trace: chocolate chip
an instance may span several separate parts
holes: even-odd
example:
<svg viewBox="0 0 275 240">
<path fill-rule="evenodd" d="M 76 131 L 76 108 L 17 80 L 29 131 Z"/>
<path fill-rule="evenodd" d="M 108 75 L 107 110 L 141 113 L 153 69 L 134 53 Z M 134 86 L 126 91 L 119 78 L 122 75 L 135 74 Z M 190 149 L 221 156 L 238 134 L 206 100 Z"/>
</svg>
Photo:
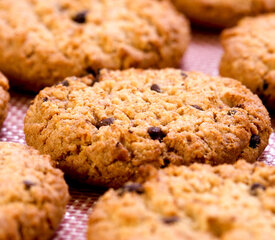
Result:
<svg viewBox="0 0 275 240">
<path fill-rule="evenodd" d="M 189 77 L 188 76 L 184 71 L 181 71 L 181 76 L 183 76 L 185 78 Z"/>
<path fill-rule="evenodd" d="M 250 190 L 250 194 L 254 196 L 256 196 L 258 194 L 258 190 L 262 190 L 265 191 L 266 189 L 267 188 L 263 185 L 259 183 L 255 183 L 251 185 Z"/>
<path fill-rule="evenodd" d="M 97 73 L 93 68 L 89 67 L 87 69 L 86 67 L 86 72 L 89 74 L 93 75 L 94 77 L 98 74 Z"/>
<path fill-rule="evenodd" d="M 43 102 L 47 102 L 48 100 L 48 98 L 47 97 L 43 97 L 42 101 L 43 99 Z"/>
<path fill-rule="evenodd" d="M 117 142 L 115 146 L 118 147 L 119 147 L 120 143 L 121 142 Z"/>
<path fill-rule="evenodd" d="M 69 84 L 68 80 L 65 80 L 61 82 L 61 85 L 68 87 L 69 85 Z"/>
<path fill-rule="evenodd" d="M 162 169 L 167 167 L 170 163 L 171 162 L 167 159 L 164 159 L 164 164 L 159 167 L 162 168 Z"/>
<path fill-rule="evenodd" d="M 36 185 L 37 184 L 29 180 L 24 180 L 23 183 L 24 184 L 26 189 L 29 190 L 31 187 Z"/>
<path fill-rule="evenodd" d="M 133 131 L 129 129 L 128 131 L 131 135 L 133 132 Z"/>
<path fill-rule="evenodd" d="M 93 75 L 94 77 L 94 79 L 92 83 L 91 82 L 91 86 L 92 86 L 97 82 L 99 81 L 100 73 L 100 69 L 99 69 L 96 71 L 90 67 L 89 66 L 86 70 L 87 73 Z"/>
<path fill-rule="evenodd" d="M 103 126 L 107 126 L 113 124 L 115 119 L 113 118 L 106 118 L 102 120 L 96 124 L 96 127 L 99 128 Z"/>
<path fill-rule="evenodd" d="M 151 138 L 151 139 L 156 140 L 162 141 L 161 140 L 167 135 L 160 129 L 162 128 L 156 127 L 149 127 L 147 131 Z"/>
<path fill-rule="evenodd" d="M 238 104 L 234 107 L 239 108 L 244 108 L 246 106 L 243 104 Z"/>
<path fill-rule="evenodd" d="M 170 216 L 172 217 L 166 217 L 161 220 L 166 224 L 172 224 L 178 222 L 180 220 L 179 217 L 175 216 Z"/>
<path fill-rule="evenodd" d="M 257 135 L 252 134 L 249 144 L 249 147 L 254 148 L 255 148 L 259 145 L 261 140 L 260 141 L 260 137 L 261 136 Z"/>
<path fill-rule="evenodd" d="M 88 11 L 84 10 L 86 11 L 82 11 L 78 13 L 74 16 L 73 16 L 72 20 L 80 24 L 81 24 L 86 22 L 86 18 Z"/>
<path fill-rule="evenodd" d="M 138 194 L 143 194 L 145 190 L 144 189 L 143 185 L 142 185 L 138 183 L 128 183 L 126 184 L 122 187 L 119 189 L 119 194 L 121 197 L 124 193 L 129 192 L 134 192 Z"/>
<path fill-rule="evenodd" d="M 159 93 L 161 93 L 161 89 L 160 89 L 159 85 L 155 84 L 153 84 L 150 89 L 153 91 L 155 91 Z"/>
<path fill-rule="evenodd" d="M 269 84 L 264 80 L 263 86 L 263 90 L 266 90 L 268 88 Z"/>
<path fill-rule="evenodd" d="M 229 110 L 227 114 L 230 116 L 234 115 L 238 112 L 235 110 Z"/>
<path fill-rule="evenodd" d="M 201 111 L 204 111 L 203 108 L 199 107 L 201 106 L 195 105 L 190 105 L 193 107 Z"/>
</svg>

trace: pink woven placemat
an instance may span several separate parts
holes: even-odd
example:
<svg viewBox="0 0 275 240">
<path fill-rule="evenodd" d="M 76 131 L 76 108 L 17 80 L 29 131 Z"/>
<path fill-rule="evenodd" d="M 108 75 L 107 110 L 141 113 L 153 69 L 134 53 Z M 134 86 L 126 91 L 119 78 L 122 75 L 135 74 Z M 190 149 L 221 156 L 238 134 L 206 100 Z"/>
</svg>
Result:
<svg viewBox="0 0 275 240">
<path fill-rule="evenodd" d="M 82 240 L 86 239 L 86 225 L 89 213 L 92 209 L 92 205 L 105 190 L 93 187 L 84 186 L 80 186 L 70 183 L 70 189 L 71 199 L 67 207 L 67 211 L 63 221 L 55 235 L 54 240 L 67 240 L 71 239 L 76 240 Z M 201 71 L 213 75 L 218 75 L 218 65 L 222 50 L 219 44 L 218 35 L 217 33 L 202 31 L 195 31 L 193 34 L 193 39 L 182 61 L 182 68 L 189 71 L 192 70 Z M 0 141 L 7 141 L 25 143 L 23 127 L 24 115 L 33 96 L 25 94 L 13 93 L 12 91 L 9 113 L 1 131 L 0 136 Z M 265 151 L 259 159 L 269 164 L 275 165 L 275 134 L 272 133 L 269 144 Z M 273 129 L 275 129 L 275 116 L 273 116 L 272 121 Z"/>
</svg>

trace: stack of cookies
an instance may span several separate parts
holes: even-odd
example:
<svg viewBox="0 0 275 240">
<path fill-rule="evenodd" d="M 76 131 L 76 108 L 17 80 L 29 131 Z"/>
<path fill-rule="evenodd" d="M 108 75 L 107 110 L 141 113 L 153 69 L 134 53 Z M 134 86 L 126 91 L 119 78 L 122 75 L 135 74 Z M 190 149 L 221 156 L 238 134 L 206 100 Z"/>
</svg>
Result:
<svg viewBox="0 0 275 240">
<path fill-rule="evenodd" d="M 194 0 L 78 0 L 0 0 L 0 70 L 4 75 L 0 74 L 0 123 L 2 124 L 7 114 L 9 79 L 11 86 L 20 91 L 26 90 L 38 93 L 30 105 L 24 120 L 24 129 L 27 146 L 13 143 L 0 143 L 0 235 L 0 239 L 51 239 L 65 213 L 69 197 L 68 188 L 63 175 L 78 183 L 110 188 L 97 202 L 90 215 L 87 234 L 89 240 L 165 240 L 169 239 L 186 240 L 258 240 L 275 239 L 275 168 L 256 161 L 267 146 L 272 129 L 269 112 L 275 110 L 275 46 L 272 40 L 275 40 L 275 12 L 275 1 L 256 0 L 242 1 Z M 235 27 L 222 31 L 221 40 L 225 51 L 220 64 L 220 76 L 211 76 L 195 71 L 189 72 L 178 69 L 182 57 L 190 41 L 190 25 L 183 13 L 194 23 L 210 27 Z M 255 16 L 262 13 L 268 15 Z"/>
</svg>

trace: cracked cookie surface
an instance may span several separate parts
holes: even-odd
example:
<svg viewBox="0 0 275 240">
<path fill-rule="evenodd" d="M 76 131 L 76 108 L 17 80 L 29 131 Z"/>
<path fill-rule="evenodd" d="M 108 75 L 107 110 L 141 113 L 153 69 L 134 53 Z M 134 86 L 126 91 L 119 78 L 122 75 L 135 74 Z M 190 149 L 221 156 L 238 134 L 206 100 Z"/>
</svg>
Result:
<svg viewBox="0 0 275 240">
<path fill-rule="evenodd" d="M 139 239 L 150 240 L 165 240 L 169 239 L 182 240 L 254 240 L 275 239 L 275 167 L 266 166 L 262 163 L 250 164 L 242 160 L 232 165 L 221 165 L 213 167 L 205 164 L 195 164 L 188 167 L 183 166 L 177 167 L 173 166 L 162 170 L 150 172 L 145 181 L 140 183 L 128 183 L 116 192 L 112 188 L 98 200 L 90 215 L 88 226 L 88 240 L 135 240 Z"/>
<path fill-rule="evenodd" d="M 0 71 L 0 125 L 1 127 L 8 113 L 8 107 L 10 96 L 8 91 L 9 89 L 9 84 L 7 79 Z"/>
<path fill-rule="evenodd" d="M 53 168 L 50 162 L 50 157 L 45 155 L 39 155 L 38 151 L 26 146 L 20 144 L 0 142 L 0 239 L 14 239 L 18 240 L 23 239 L 44 239 L 48 239 L 53 235 L 61 220 L 65 212 L 65 207 L 69 197 L 68 188 L 64 180 L 62 172 L 58 169 Z"/>
<path fill-rule="evenodd" d="M 222 33 L 221 39 L 224 50 L 224 53 L 220 65 L 220 74 L 227 77 L 231 77 L 241 81 L 245 85 L 260 96 L 266 106 L 272 110 L 275 110 L 275 32 L 275 14 L 268 14 L 253 18 L 247 18 L 243 20 L 234 28 L 226 30 Z"/>
<path fill-rule="evenodd" d="M 137 1 L 129 0 L 30 0 L 1 0 L 0 5 L 0 68 L 10 80 L 11 84 L 28 90 L 35 91 L 55 83 L 69 76 L 83 76 L 102 68 L 123 69 L 132 67 L 149 68 L 177 67 L 190 39 L 189 26 L 188 21 L 179 13 L 174 8 L 169 2 L 153 0 L 141 0 Z"/>
<path fill-rule="evenodd" d="M 269 116 L 260 99 L 238 81 L 227 78 L 213 77 L 199 73 L 186 73 L 176 69 L 148 70 L 129 69 L 122 71 L 114 71 L 102 70 L 95 80 L 91 75 L 82 79 L 68 78 L 59 85 L 44 89 L 37 96 L 27 112 L 24 127 L 27 144 L 35 147 L 44 153 L 49 153 L 62 170 L 71 177 L 90 184 L 113 186 L 117 187 L 128 180 L 134 178 L 140 166 L 150 164 L 158 168 L 164 167 L 170 164 L 180 165 L 198 162 L 214 164 L 227 163 L 233 163 L 241 157 L 253 163 L 266 147 L 271 130 Z"/>
<path fill-rule="evenodd" d="M 177 8 L 181 11 L 194 22 L 208 26 L 219 27 L 229 27 L 234 25 L 242 18 L 246 16 L 252 16 L 257 15 L 262 13 L 271 12 L 275 10 L 275 0 L 169 0 L 174 3 Z"/>
</svg>

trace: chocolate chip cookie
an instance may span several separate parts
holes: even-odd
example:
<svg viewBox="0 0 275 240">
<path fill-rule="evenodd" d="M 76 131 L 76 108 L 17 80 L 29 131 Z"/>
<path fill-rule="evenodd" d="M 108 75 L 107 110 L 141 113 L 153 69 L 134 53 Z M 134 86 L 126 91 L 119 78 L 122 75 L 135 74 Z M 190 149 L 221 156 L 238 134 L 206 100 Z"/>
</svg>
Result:
<svg viewBox="0 0 275 240">
<path fill-rule="evenodd" d="M 258 94 L 266 105 L 272 110 L 275 110 L 275 41 L 275 14 L 268 14 L 253 18 L 246 18 L 239 23 L 236 27 L 226 30 L 222 34 L 221 39 L 224 50 L 224 54 L 221 60 L 220 67 L 220 74 L 227 77 L 231 77 L 239 80 L 254 92 Z"/>
<path fill-rule="evenodd" d="M 67 186 L 63 178 L 63 173 L 58 169 L 53 168 L 50 162 L 50 157 L 45 155 L 41 155 L 35 150 L 29 147 L 20 144 L 0 142 L 0 239 L 49 239 L 57 228 L 65 212 L 65 207 L 69 197 Z"/>
<path fill-rule="evenodd" d="M 9 86 L 8 81 L 4 75 L 0 72 L 0 127 L 1 127 L 7 115 L 8 111 L 8 105 L 10 97 L 8 90 L 9 90 Z"/>
<path fill-rule="evenodd" d="M 181 58 L 187 46 L 190 37 L 188 21 L 175 10 L 171 3 L 165 1 L 151 0 L 141 0 L 137 1 L 129 0 L 46 0 L 8 0 L 0 2 L 0 68 L 10 80 L 11 84 L 28 90 L 35 91 L 45 86 L 49 86 L 69 76 L 83 76 L 89 73 L 96 74 L 100 68 L 121 69 L 132 67 L 147 68 L 151 67 L 155 68 L 172 67 L 178 66 Z"/>
<path fill-rule="evenodd" d="M 200 73 L 193 72 L 189 73 L 174 69 L 152 70 L 143 70 L 132 69 L 121 71 L 114 71 L 102 70 L 96 79 L 91 76 L 80 78 L 68 78 L 58 85 L 42 90 L 35 99 L 28 111 L 25 120 L 26 143 L 45 153 L 49 154 L 62 170 L 71 177 L 86 183 L 116 187 L 135 177 L 139 167 L 148 164 L 158 168 L 164 167 L 170 164 L 180 165 L 196 162 L 215 164 L 232 163 L 241 158 L 254 162 L 268 144 L 268 139 L 271 132 L 269 115 L 259 98 L 238 81 L 227 78 L 213 77 Z"/>
<path fill-rule="evenodd" d="M 190 18 L 194 22 L 208 26 L 223 28 L 224 27 L 229 27 L 234 25 L 243 17 L 248 16 L 252 16 L 267 12 L 271 12 L 275 10 L 275 0 L 169 0 L 174 3 L 176 7 Z"/>
<path fill-rule="evenodd" d="M 134 240 L 141 239 L 150 240 L 154 239 L 163 240 L 171 239 L 178 240 L 252 240 L 275 239 L 275 167 L 266 166 L 262 163 L 250 164 L 244 161 L 240 161 L 233 165 L 221 165 L 214 167 L 204 164 L 195 164 L 188 167 L 171 167 L 151 173 L 144 183 L 129 183 L 117 191 L 110 190 L 101 197 L 92 210 L 88 225 L 88 240 Z"/>
</svg>

